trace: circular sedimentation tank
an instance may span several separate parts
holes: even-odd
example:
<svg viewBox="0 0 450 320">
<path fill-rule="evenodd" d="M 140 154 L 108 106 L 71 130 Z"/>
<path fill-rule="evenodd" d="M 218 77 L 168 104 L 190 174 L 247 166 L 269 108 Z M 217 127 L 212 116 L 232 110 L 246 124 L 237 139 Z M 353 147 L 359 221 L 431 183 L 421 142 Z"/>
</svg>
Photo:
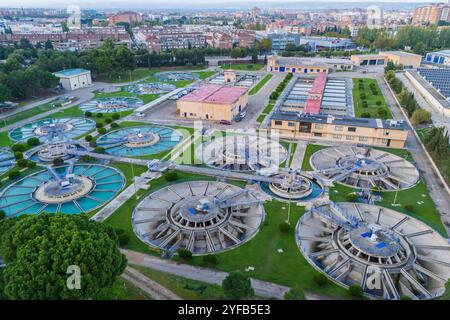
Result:
<svg viewBox="0 0 450 320">
<path fill-rule="evenodd" d="M 80 109 L 85 112 L 88 111 L 94 113 L 111 113 L 122 112 L 132 110 L 138 108 L 144 104 L 143 100 L 138 98 L 132 97 L 113 97 L 109 98 L 101 98 L 84 103 L 80 105 Z"/>
<path fill-rule="evenodd" d="M 194 255 L 211 254 L 231 249 L 243 243 L 256 234 L 265 214 L 262 205 L 256 196 L 249 191 L 230 184 L 212 181 L 194 181 L 175 184 L 161 189 L 151 194 L 140 202 L 134 210 L 132 220 L 134 231 L 139 238 L 150 246 L 162 249 L 168 252 L 174 252 L 181 248 L 189 249 Z"/>
<path fill-rule="evenodd" d="M 413 164 L 399 156 L 393 154 L 386 151 L 371 148 L 352 146 L 339 146 L 335 147 L 329 147 L 318 151 L 312 155 L 310 161 L 314 170 L 325 179 L 329 179 L 355 188 L 370 189 L 374 188 L 384 191 L 394 191 L 409 188 L 415 185 L 418 181 L 420 177 L 418 170 Z"/>
<path fill-rule="evenodd" d="M 123 188 L 125 181 L 124 177 L 120 171 L 112 167 L 98 164 L 71 164 L 58 167 L 47 167 L 47 170 L 42 170 L 29 175 L 4 187 L 0 192 L 0 210 L 4 210 L 8 217 L 14 217 L 26 214 L 38 214 L 42 212 L 74 214 L 86 213 L 99 207 L 110 200 Z"/>
<path fill-rule="evenodd" d="M 176 89 L 176 85 L 165 83 L 157 82 L 155 83 L 142 83 L 126 86 L 125 86 L 123 90 L 128 92 L 142 95 L 143 94 L 161 94 L 170 92 Z"/>
<path fill-rule="evenodd" d="M 54 118 L 50 119 L 45 119 L 30 123 L 15 129 L 9 132 L 10 139 L 14 141 L 25 141 L 33 137 L 39 138 L 41 142 L 59 139 L 62 137 L 69 138 L 75 138 L 83 135 L 95 129 L 95 123 L 93 120 L 84 118 Z"/>
<path fill-rule="evenodd" d="M 293 171 L 291 172 L 282 172 L 271 177 L 278 179 L 276 181 L 263 184 L 262 189 L 270 195 L 283 200 L 297 201 L 314 199 L 318 197 L 322 194 L 324 189 L 321 183 L 311 176 L 306 173 Z"/>
<path fill-rule="evenodd" d="M 236 171 L 258 171 L 266 169 L 276 169 L 282 162 L 286 160 L 288 156 L 288 152 L 280 143 L 264 137 L 251 135 L 234 135 L 232 136 L 222 137 L 214 139 L 199 146 L 196 151 L 196 156 L 209 166 L 220 169 Z"/>
<path fill-rule="evenodd" d="M 101 136 L 97 140 L 97 145 L 104 148 L 107 153 L 122 156 L 142 156 L 160 153 L 173 148 L 181 142 L 183 138 L 182 134 L 176 130 L 165 126 L 136 126 L 116 130 Z"/>
<path fill-rule="evenodd" d="M 188 81 L 186 80 L 194 81 L 199 79 L 199 75 L 197 73 L 187 72 L 162 72 L 154 74 L 157 80 L 160 81 L 166 82 L 169 81 Z"/>
<path fill-rule="evenodd" d="M 382 299 L 400 299 L 403 295 L 415 299 L 431 299 L 443 294 L 446 281 L 450 278 L 450 244 L 440 234 L 421 221 L 396 211 L 378 206 L 358 203 L 334 203 L 330 202 L 316 206 L 302 216 L 296 225 L 296 241 L 302 253 L 311 265 L 338 284 L 347 287 L 353 285 L 361 286 L 366 295 Z"/>
<path fill-rule="evenodd" d="M 16 163 L 14 154 L 12 152 L 9 148 L 3 147 L 4 148 L 0 148 L 0 174 L 1 174 L 7 171 L 12 168 L 15 164 Z"/>
<path fill-rule="evenodd" d="M 72 140 L 63 140 L 59 141 L 53 141 L 36 147 L 26 152 L 25 157 L 35 162 L 52 162 L 54 159 L 59 158 L 66 160 L 76 157 L 76 151 L 87 151 L 86 147 L 80 142 Z"/>
</svg>

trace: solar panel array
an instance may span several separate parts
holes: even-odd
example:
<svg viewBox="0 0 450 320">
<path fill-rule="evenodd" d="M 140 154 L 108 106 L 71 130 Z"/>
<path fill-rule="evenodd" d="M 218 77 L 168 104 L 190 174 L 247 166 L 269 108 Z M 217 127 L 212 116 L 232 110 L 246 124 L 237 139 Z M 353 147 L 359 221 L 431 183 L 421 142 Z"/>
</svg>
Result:
<svg viewBox="0 0 450 320">
<path fill-rule="evenodd" d="M 419 74 L 435 88 L 442 94 L 447 98 L 450 98 L 450 69 L 432 69 L 420 68 L 417 70 Z"/>
</svg>

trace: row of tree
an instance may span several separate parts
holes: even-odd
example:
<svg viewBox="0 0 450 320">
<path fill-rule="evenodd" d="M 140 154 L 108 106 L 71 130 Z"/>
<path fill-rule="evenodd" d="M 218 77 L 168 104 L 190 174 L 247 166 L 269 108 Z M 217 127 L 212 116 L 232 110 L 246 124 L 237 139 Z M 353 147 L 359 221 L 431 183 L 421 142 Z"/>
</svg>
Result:
<svg viewBox="0 0 450 320">
<path fill-rule="evenodd" d="M 426 27 L 406 26 L 408 27 L 401 27 L 395 34 L 391 34 L 387 29 L 370 29 L 366 27 L 361 28 L 354 40 L 358 46 L 367 48 L 384 50 L 389 49 L 403 49 L 406 47 L 411 47 L 413 52 L 422 55 L 430 51 L 448 48 L 450 47 L 450 29 L 444 29 L 440 30 L 436 26 Z"/>
<path fill-rule="evenodd" d="M 433 127 L 435 126 L 429 128 L 424 136 L 423 140 L 424 144 L 435 162 L 448 185 L 450 182 L 450 151 L 449 134 L 444 127 Z"/>
</svg>

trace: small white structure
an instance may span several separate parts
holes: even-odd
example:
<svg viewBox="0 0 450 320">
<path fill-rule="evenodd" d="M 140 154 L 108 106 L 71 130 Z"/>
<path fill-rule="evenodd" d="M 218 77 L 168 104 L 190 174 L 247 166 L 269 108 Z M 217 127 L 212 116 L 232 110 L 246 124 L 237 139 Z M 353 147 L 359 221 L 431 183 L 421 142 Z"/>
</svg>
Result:
<svg viewBox="0 0 450 320">
<path fill-rule="evenodd" d="M 59 71 L 53 74 L 60 79 L 60 83 L 65 90 L 75 90 L 81 88 L 86 87 L 92 84 L 91 73 L 89 70 L 79 68 L 77 69 L 70 69 Z"/>
</svg>

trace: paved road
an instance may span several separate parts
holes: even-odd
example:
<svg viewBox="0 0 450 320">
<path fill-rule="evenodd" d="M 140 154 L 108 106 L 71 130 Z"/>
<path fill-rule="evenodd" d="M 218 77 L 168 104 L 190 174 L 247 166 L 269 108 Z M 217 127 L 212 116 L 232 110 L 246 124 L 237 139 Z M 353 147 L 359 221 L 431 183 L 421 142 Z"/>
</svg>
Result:
<svg viewBox="0 0 450 320">
<path fill-rule="evenodd" d="M 148 277 L 134 268 L 128 266 L 125 271 L 122 275 L 123 278 L 131 283 L 135 286 L 140 289 L 151 297 L 156 300 L 182 300 L 179 296 L 174 293 Z"/>
</svg>

